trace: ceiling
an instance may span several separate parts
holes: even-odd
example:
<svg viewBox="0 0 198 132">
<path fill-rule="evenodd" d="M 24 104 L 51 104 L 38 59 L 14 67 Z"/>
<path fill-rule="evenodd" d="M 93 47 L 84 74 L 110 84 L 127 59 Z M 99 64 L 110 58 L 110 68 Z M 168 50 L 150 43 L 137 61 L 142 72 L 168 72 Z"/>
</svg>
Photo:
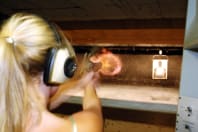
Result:
<svg viewBox="0 0 198 132">
<path fill-rule="evenodd" d="M 13 0 L 1 0 L 0 11 L 1 17 L 10 15 L 16 12 L 20 12 L 22 11 L 36 13 L 41 15 L 47 18 L 52 21 L 57 21 L 61 22 L 70 21 L 83 21 L 112 20 L 145 19 L 184 19 L 186 15 L 187 0 L 19 0 L 21 1 Z"/>
<path fill-rule="evenodd" d="M 0 0 L 0 23 L 6 18 L 12 14 L 18 12 L 29 12 L 38 14 L 50 21 L 54 22 L 58 25 L 70 35 L 74 43 L 110 43 L 119 44 L 123 43 L 130 44 L 148 44 L 165 44 L 169 43 L 174 44 L 183 44 L 184 28 L 185 28 L 187 0 Z"/>
</svg>

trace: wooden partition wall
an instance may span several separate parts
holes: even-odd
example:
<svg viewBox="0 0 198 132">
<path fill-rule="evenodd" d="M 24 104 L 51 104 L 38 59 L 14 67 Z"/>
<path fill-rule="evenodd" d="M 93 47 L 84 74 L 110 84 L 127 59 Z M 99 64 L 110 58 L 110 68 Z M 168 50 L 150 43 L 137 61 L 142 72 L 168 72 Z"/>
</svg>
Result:
<svg viewBox="0 0 198 132">
<path fill-rule="evenodd" d="M 184 31 L 185 25 L 185 19 L 161 19 L 157 20 L 130 20 L 100 21 L 94 21 L 88 22 L 84 21 L 80 22 L 57 22 L 57 23 L 63 30 L 65 34 L 70 40 L 74 45 L 85 44 L 101 44 L 112 45 L 110 44 L 122 46 L 127 45 L 131 46 L 136 45 L 140 45 L 138 46 L 145 45 L 143 46 L 148 45 L 148 46 L 153 45 L 175 46 L 183 46 Z"/>
<path fill-rule="evenodd" d="M 82 29 L 80 30 L 77 29 L 73 30 L 64 30 L 65 33 L 73 44 L 110 44 L 122 46 L 127 45 L 131 46 L 136 45 L 146 45 L 150 46 L 150 44 L 155 45 L 159 45 L 164 44 L 164 46 L 181 46 L 183 45 L 183 41 L 184 31 L 183 29 L 101 29 Z"/>
</svg>

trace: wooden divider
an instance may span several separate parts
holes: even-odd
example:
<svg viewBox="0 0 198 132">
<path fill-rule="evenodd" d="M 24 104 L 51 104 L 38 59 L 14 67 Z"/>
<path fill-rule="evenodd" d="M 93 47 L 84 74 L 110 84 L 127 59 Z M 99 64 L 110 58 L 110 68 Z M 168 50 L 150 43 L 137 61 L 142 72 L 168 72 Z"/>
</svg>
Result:
<svg viewBox="0 0 198 132">
<path fill-rule="evenodd" d="M 143 44 L 144 45 L 150 44 L 155 45 L 160 45 L 162 44 L 170 46 L 183 46 L 184 34 L 184 28 L 142 28 L 140 29 L 66 29 L 65 28 L 64 33 L 69 39 L 72 43 L 73 45 L 86 44 L 103 44 L 124 45 L 139 45 Z"/>
</svg>

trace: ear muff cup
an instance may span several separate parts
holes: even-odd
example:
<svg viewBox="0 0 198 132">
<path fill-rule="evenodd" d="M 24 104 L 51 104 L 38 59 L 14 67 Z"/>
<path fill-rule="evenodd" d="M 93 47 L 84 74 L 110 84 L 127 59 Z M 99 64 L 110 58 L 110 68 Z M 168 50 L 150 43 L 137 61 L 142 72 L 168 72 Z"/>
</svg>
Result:
<svg viewBox="0 0 198 132">
<path fill-rule="evenodd" d="M 44 72 L 44 83 L 48 85 L 55 85 L 63 83 L 66 80 L 73 77 L 76 70 L 77 66 L 75 58 L 71 57 L 67 48 L 52 48 L 48 53 L 46 59 L 45 67 Z"/>
</svg>

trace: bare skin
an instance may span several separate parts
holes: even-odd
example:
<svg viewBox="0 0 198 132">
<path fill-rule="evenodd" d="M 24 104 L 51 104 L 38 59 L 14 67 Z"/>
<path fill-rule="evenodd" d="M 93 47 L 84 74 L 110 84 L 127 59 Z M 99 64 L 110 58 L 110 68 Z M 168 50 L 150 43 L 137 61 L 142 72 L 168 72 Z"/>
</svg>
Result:
<svg viewBox="0 0 198 132">
<path fill-rule="evenodd" d="M 73 114 L 72 116 L 74 119 L 77 125 L 78 132 L 102 132 L 103 130 L 103 123 L 101 105 L 100 101 L 96 93 L 95 87 L 94 84 L 95 80 L 94 77 L 94 73 L 88 73 L 88 74 L 84 76 L 81 80 L 74 80 L 70 82 L 67 82 L 59 87 L 62 87 L 57 90 L 55 90 L 51 93 L 55 94 L 54 95 L 49 101 L 51 109 L 55 108 L 64 102 L 64 95 L 60 94 L 60 93 L 59 89 L 61 90 L 66 89 L 69 87 L 80 87 L 84 89 L 84 93 L 83 102 L 82 107 L 83 105 L 83 110 Z M 33 126 L 28 132 L 41 132 L 45 131 L 50 132 L 73 132 L 72 124 L 69 118 L 69 116 L 65 116 L 64 118 L 60 118 L 52 113 L 50 113 L 47 109 L 42 112 L 42 118 L 41 122 L 37 125 Z M 44 93 L 43 94 L 44 96 L 48 95 L 49 96 L 49 94 L 45 94 L 51 92 L 46 90 L 46 86 L 42 87 L 41 88 Z M 47 99 L 50 97 L 45 97 Z M 48 90 L 50 90 L 49 87 Z"/>
</svg>

